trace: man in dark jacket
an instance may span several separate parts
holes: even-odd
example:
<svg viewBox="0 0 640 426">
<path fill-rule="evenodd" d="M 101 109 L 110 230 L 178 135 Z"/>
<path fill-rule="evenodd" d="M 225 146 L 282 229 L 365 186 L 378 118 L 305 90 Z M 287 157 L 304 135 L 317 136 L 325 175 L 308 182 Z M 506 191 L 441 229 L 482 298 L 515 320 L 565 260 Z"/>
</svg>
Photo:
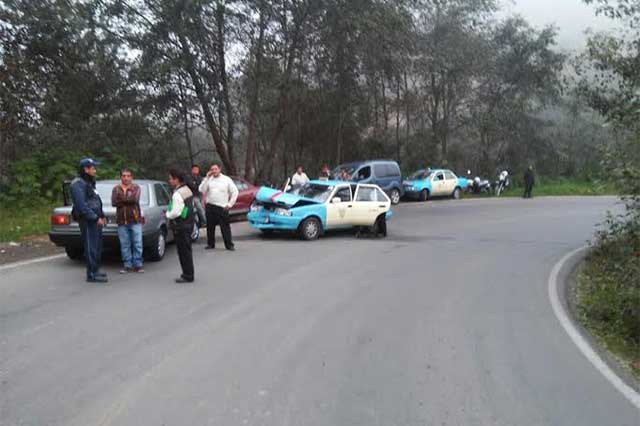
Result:
<svg viewBox="0 0 640 426">
<path fill-rule="evenodd" d="M 532 190 L 535 184 L 535 177 L 533 169 L 533 166 L 529 166 L 524 175 L 524 186 L 525 188 L 523 197 L 526 198 L 532 198 Z"/>
<path fill-rule="evenodd" d="M 103 212 L 101 199 L 95 188 L 98 162 L 90 158 L 80 160 L 79 167 L 79 176 L 71 182 L 71 191 L 73 202 L 72 217 L 79 223 L 84 254 L 87 264 L 87 282 L 104 283 L 108 282 L 106 274 L 99 272 L 101 260 L 102 238 L 102 229 L 106 223 L 105 216 Z"/>
<path fill-rule="evenodd" d="M 178 170 L 172 168 L 169 172 L 169 184 L 173 188 L 174 192 L 166 213 L 166 218 L 170 220 L 173 229 L 179 260 L 182 270 L 181 276 L 174 281 L 177 283 L 190 283 L 194 281 L 194 267 L 192 254 L 191 233 L 194 224 L 195 216 L 194 196 L 193 192 L 185 182 L 187 178 Z"/>
</svg>

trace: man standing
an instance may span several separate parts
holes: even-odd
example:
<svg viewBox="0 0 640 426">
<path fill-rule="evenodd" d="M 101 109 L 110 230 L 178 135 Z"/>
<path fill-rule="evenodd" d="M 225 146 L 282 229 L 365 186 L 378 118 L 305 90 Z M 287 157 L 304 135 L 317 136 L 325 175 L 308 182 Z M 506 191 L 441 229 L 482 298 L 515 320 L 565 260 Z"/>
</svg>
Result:
<svg viewBox="0 0 640 426">
<path fill-rule="evenodd" d="M 301 165 L 296 166 L 296 171 L 293 175 L 291 179 L 291 185 L 294 189 L 302 186 L 309 182 L 309 178 L 308 177 L 304 171 L 304 167 Z"/>
<path fill-rule="evenodd" d="M 207 236 L 207 245 L 206 249 L 215 249 L 215 233 L 216 225 L 220 225 L 221 231 L 226 249 L 231 251 L 235 250 L 232 240 L 231 230 L 229 222 L 229 211 L 236 202 L 238 195 L 238 190 L 232 179 L 221 173 L 221 168 L 218 163 L 214 163 L 199 187 L 200 192 L 204 194 L 206 198 Z"/>
<path fill-rule="evenodd" d="M 132 182 L 133 179 L 131 170 L 127 168 L 123 168 L 120 173 L 121 183 L 115 186 L 112 191 L 111 202 L 116 209 L 116 216 L 123 268 L 119 273 L 124 274 L 131 272 L 144 273 L 142 262 L 143 241 L 142 240 L 142 224 L 143 220 L 139 203 L 141 192 L 141 188 Z"/>
<path fill-rule="evenodd" d="M 535 177 L 532 164 L 530 165 L 526 171 L 524 175 L 524 184 L 525 188 L 524 193 L 524 198 L 532 198 L 532 190 L 535 184 Z"/>
<path fill-rule="evenodd" d="M 192 191 L 185 182 L 185 176 L 179 171 L 172 168 L 169 172 L 169 184 L 174 190 L 171 201 L 168 207 L 166 214 L 167 219 L 171 220 L 172 228 L 174 232 L 175 240 L 182 272 L 181 276 L 174 281 L 177 283 L 189 283 L 194 281 L 194 263 L 193 265 L 191 234 L 193 228 L 195 216 L 194 211 L 194 195 Z"/>
<path fill-rule="evenodd" d="M 106 283 L 108 280 L 105 274 L 99 271 L 101 261 L 102 239 L 102 229 L 106 223 L 101 200 L 96 190 L 96 178 L 98 162 L 90 158 L 84 158 L 79 163 L 79 176 L 72 181 L 70 188 L 73 201 L 72 217 L 79 223 L 84 254 L 87 263 L 86 278 L 87 282 L 98 283 Z"/>
<path fill-rule="evenodd" d="M 199 189 L 202 182 L 201 172 L 199 165 L 193 164 L 191 167 L 191 183 L 190 188 L 194 194 L 194 201 L 196 212 L 198 217 L 199 223 L 202 226 L 206 225 L 206 217 L 202 202 L 202 195 Z"/>
</svg>

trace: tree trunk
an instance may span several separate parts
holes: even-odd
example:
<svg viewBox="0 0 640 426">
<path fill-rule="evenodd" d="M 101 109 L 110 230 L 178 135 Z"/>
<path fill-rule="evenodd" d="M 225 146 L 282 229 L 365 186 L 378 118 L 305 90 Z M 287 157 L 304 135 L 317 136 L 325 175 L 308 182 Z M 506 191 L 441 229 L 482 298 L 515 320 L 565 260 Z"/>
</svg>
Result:
<svg viewBox="0 0 640 426">
<path fill-rule="evenodd" d="M 233 175 L 237 174 L 235 163 L 233 147 L 234 127 L 234 120 L 233 111 L 228 86 L 225 55 L 225 36 L 224 32 L 225 16 L 225 9 L 224 2 L 219 2 L 217 6 L 216 15 L 218 40 L 217 49 L 217 53 L 219 58 L 220 68 L 220 77 L 222 88 L 222 92 L 224 100 L 224 111 L 226 116 L 227 130 L 226 138 L 227 154 L 229 161 L 229 166 L 225 166 L 228 174 Z M 222 126 L 222 121 L 219 122 L 220 126 Z"/>
<path fill-rule="evenodd" d="M 257 117 L 259 105 L 261 81 L 262 75 L 262 67 L 264 43 L 264 36 L 267 20 L 266 11 L 261 7 L 259 22 L 259 34 L 256 47 L 255 60 L 255 66 L 252 75 L 252 83 L 251 96 L 249 108 L 248 127 L 248 134 L 246 155 L 245 162 L 245 178 L 250 181 L 254 181 L 255 177 L 256 147 Z"/>
</svg>

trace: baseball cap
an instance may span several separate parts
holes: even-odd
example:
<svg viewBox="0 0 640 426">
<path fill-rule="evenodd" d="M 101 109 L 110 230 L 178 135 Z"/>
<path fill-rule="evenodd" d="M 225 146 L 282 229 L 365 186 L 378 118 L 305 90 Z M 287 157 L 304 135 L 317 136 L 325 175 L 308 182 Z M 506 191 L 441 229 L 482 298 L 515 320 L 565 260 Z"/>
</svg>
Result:
<svg viewBox="0 0 640 426">
<path fill-rule="evenodd" d="M 82 158 L 84 159 L 80 160 L 79 165 L 80 168 L 89 167 L 98 167 L 100 164 L 100 162 L 91 158 Z"/>
</svg>

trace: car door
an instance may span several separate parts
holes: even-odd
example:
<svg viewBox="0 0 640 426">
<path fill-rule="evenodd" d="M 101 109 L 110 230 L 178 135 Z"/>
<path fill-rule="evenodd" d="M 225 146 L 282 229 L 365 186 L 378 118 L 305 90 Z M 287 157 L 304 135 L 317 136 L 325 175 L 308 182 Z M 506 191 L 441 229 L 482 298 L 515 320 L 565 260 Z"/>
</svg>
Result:
<svg viewBox="0 0 640 426">
<path fill-rule="evenodd" d="M 372 226 L 379 214 L 386 211 L 390 202 L 387 196 L 375 185 L 358 185 L 353 206 L 348 213 L 348 221 L 350 225 L 357 226 Z"/>
<path fill-rule="evenodd" d="M 332 195 L 327 202 L 326 206 L 327 212 L 327 228 L 335 228 L 342 227 L 346 225 L 347 212 L 353 208 L 352 195 L 351 187 L 348 185 L 341 185 L 336 187 Z"/>
<path fill-rule="evenodd" d="M 237 178 L 232 179 L 238 190 L 238 197 L 236 203 L 231 210 L 230 214 L 240 213 L 244 213 L 248 211 L 253 200 L 252 194 L 247 183 L 242 180 Z"/>
<path fill-rule="evenodd" d="M 156 201 L 156 205 L 152 209 L 149 214 L 145 213 L 146 221 L 154 229 L 154 233 L 160 227 L 162 223 L 166 223 L 166 213 L 169 202 L 171 200 L 172 192 L 168 185 L 159 183 L 153 184 Z M 167 227 L 169 233 L 167 240 L 173 240 L 173 232 L 171 231 L 171 227 Z"/>
<path fill-rule="evenodd" d="M 383 190 L 388 191 L 389 189 L 389 180 L 387 171 L 387 167 L 385 163 L 375 163 L 373 166 L 373 179 L 369 182 L 377 185 L 383 189 Z"/>
<path fill-rule="evenodd" d="M 446 185 L 444 173 L 443 171 L 439 171 L 433 174 L 432 181 L 432 194 L 436 196 L 442 196 L 446 194 Z"/>
<path fill-rule="evenodd" d="M 451 171 L 447 170 L 444 172 L 445 176 L 445 181 L 446 191 L 445 195 L 451 195 L 456 187 L 457 185 L 457 178 Z"/>
</svg>

